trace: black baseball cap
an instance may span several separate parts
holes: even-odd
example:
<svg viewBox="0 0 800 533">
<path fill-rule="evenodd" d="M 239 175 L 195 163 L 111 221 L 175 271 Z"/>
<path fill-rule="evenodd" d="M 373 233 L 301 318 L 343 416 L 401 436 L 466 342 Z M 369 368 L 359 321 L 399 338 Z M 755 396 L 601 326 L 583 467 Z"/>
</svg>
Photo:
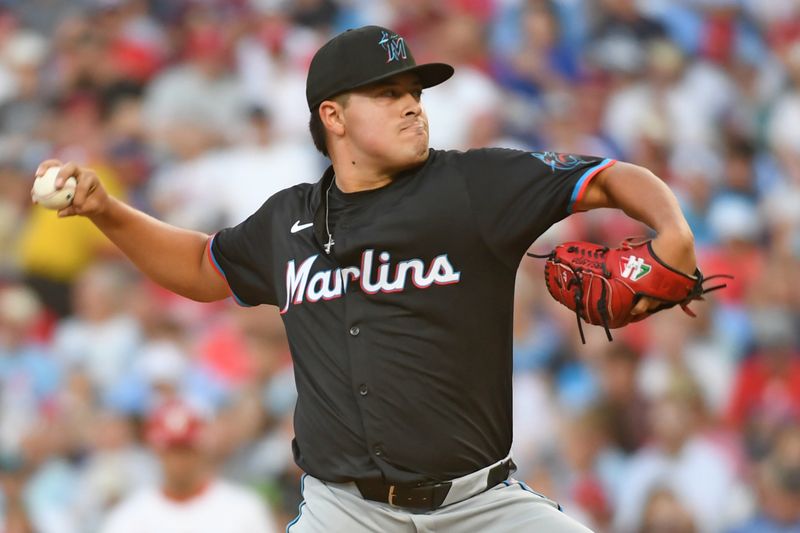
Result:
<svg viewBox="0 0 800 533">
<path fill-rule="evenodd" d="M 312 110 L 323 101 L 343 92 L 367 85 L 401 73 L 413 72 L 419 75 L 424 89 L 444 82 L 453 75 L 454 69 L 450 64 L 438 63 L 416 64 L 410 49 L 403 38 L 391 30 L 380 26 L 365 26 L 355 29 L 348 30 L 333 38 L 318 50 L 312 59 L 307 78 L 306 93 L 309 110 Z"/>
</svg>

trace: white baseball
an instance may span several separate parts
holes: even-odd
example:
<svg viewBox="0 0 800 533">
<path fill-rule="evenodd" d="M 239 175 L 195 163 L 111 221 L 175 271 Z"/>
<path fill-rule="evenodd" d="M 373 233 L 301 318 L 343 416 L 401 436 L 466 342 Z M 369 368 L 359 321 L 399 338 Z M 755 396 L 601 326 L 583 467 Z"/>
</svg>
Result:
<svg viewBox="0 0 800 533">
<path fill-rule="evenodd" d="M 66 179 L 61 189 L 55 189 L 55 183 L 60 167 L 50 167 L 43 175 L 35 179 L 31 193 L 33 202 L 49 209 L 58 210 L 63 209 L 70 206 L 74 197 L 77 184 L 77 181 L 73 176 Z"/>
</svg>

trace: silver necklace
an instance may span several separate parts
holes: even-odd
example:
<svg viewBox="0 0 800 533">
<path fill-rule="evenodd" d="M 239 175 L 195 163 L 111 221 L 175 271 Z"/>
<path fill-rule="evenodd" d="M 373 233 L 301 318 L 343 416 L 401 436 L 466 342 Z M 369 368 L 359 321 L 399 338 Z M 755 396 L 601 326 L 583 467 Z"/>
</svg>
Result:
<svg viewBox="0 0 800 533">
<path fill-rule="evenodd" d="M 331 181 L 331 182 L 326 191 L 325 208 L 325 219 L 326 231 L 328 235 L 328 242 L 324 246 L 325 253 L 329 255 L 331 251 L 331 249 L 335 243 L 331 232 L 330 231 L 328 218 L 329 212 L 329 194 L 335 180 L 335 175 Z"/>
</svg>

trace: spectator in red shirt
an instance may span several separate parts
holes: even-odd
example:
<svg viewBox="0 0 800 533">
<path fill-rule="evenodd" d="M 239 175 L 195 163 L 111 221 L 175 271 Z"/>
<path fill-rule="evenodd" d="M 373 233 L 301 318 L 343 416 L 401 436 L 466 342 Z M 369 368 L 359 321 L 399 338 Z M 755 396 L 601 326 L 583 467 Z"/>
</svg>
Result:
<svg viewBox="0 0 800 533">
<path fill-rule="evenodd" d="M 728 420 L 736 429 L 745 431 L 745 438 L 752 454 L 760 455 L 761 444 L 769 441 L 774 429 L 787 420 L 800 421 L 800 355 L 797 344 L 797 335 L 789 311 L 775 309 L 758 311 L 753 318 L 753 324 L 756 349 L 754 355 L 742 364 L 737 375 L 728 410 Z"/>
</svg>

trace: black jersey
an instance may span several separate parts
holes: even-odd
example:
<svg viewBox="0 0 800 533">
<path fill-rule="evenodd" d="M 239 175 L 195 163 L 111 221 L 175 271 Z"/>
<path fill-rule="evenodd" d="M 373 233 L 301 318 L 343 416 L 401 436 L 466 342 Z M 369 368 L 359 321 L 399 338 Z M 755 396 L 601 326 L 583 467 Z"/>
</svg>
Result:
<svg viewBox="0 0 800 533">
<path fill-rule="evenodd" d="M 245 305 L 272 304 L 280 308 L 290 343 L 298 392 L 295 419 L 294 455 L 299 467 L 317 478 L 333 482 L 381 476 L 392 482 L 450 479 L 480 469 L 507 456 L 512 441 L 512 311 L 516 270 L 524 253 L 540 234 L 569 214 L 592 177 L 615 161 L 546 152 L 526 152 L 503 149 L 484 149 L 465 152 L 431 150 L 425 164 L 396 176 L 387 187 L 343 195 L 347 207 L 337 209 L 330 237 L 331 214 L 327 209 L 334 172 L 329 168 L 318 183 L 299 185 L 275 194 L 256 213 L 239 225 L 219 232 L 210 243 L 211 258 L 226 279 L 237 301 Z"/>
</svg>

